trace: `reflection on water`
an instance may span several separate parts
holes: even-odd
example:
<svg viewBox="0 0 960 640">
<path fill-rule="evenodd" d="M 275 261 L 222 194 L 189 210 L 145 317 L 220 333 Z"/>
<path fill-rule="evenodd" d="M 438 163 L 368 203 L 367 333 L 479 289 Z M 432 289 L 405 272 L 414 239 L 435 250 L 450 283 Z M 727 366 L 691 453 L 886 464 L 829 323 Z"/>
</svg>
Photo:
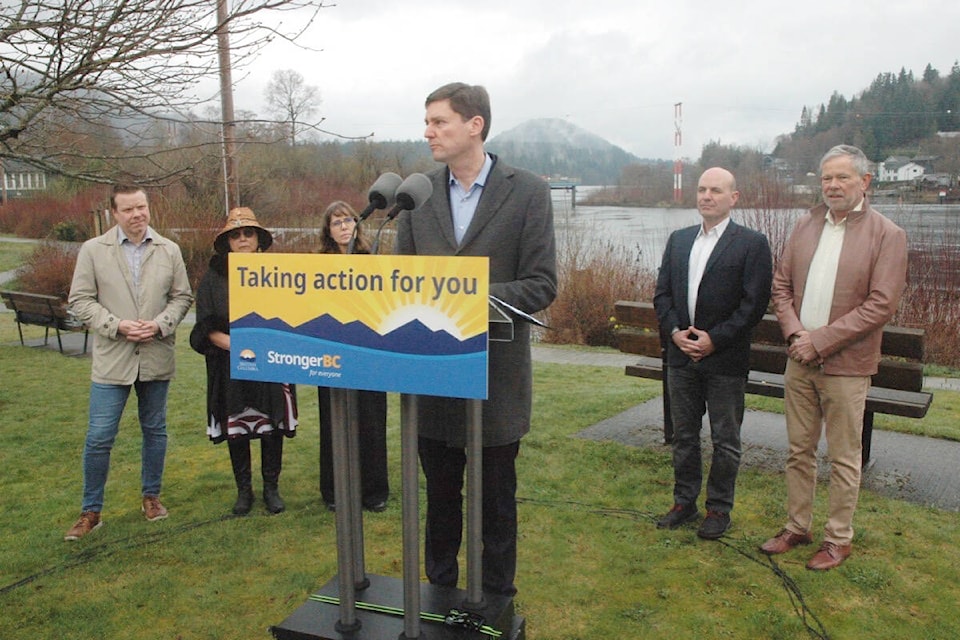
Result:
<svg viewBox="0 0 960 640">
<path fill-rule="evenodd" d="M 699 223 L 700 218 L 696 209 L 683 209 L 595 206 L 577 205 L 575 209 L 570 206 L 569 199 L 554 198 L 555 224 L 560 245 L 569 235 L 612 243 L 631 252 L 636 251 L 638 258 L 644 266 L 654 268 L 658 266 L 669 234 L 674 230 Z M 926 251 L 937 254 L 960 252 L 960 205 L 879 205 L 874 207 L 906 231 L 911 250 Z M 734 210 L 733 218 L 741 223 L 745 213 L 748 217 L 755 212 Z M 801 212 L 796 210 L 781 210 L 775 214 L 794 216 Z"/>
</svg>

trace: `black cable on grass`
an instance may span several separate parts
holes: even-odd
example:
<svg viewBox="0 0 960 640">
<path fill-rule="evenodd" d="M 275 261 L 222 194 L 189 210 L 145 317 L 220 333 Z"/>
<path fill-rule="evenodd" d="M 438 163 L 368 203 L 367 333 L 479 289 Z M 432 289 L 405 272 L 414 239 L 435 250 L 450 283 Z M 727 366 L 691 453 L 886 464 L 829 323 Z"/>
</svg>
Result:
<svg viewBox="0 0 960 640">
<path fill-rule="evenodd" d="M 748 551 L 743 547 L 731 543 L 729 538 L 722 538 L 716 541 L 753 562 L 768 569 L 777 577 L 788 596 L 792 607 L 811 637 L 820 640 L 829 640 L 829 636 L 822 623 L 807 604 L 799 586 L 778 564 L 773 557 L 765 555 L 759 556 Z M 517 497 L 518 504 L 527 504 L 552 507 L 561 506 L 576 507 L 593 514 L 608 517 L 616 517 L 635 520 L 644 520 L 655 522 L 661 517 L 656 514 L 630 509 L 604 507 L 575 501 L 565 500 L 554 501 Z M 744 541 L 745 547 L 750 547 L 750 542 Z"/>
<path fill-rule="evenodd" d="M 773 557 L 764 554 L 760 557 L 746 551 L 742 548 L 731 543 L 726 539 L 722 538 L 716 541 L 729 548 L 753 562 L 770 569 L 773 574 L 779 579 L 790 600 L 795 612 L 811 636 L 820 640 L 829 640 L 829 637 L 822 623 L 807 605 L 800 587 L 778 564 Z M 814 625 L 809 621 L 813 621 Z"/>
<path fill-rule="evenodd" d="M 183 524 L 170 527 L 165 527 L 149 532 L 107 542 L 97 546 L 90 547 L 80 550 L 75 559 L 61 564 L 50 567 L 10 584 L 0 587 L 0 596 L 27 585 L 43 577 L 79 567 L 98 559 L 113 556 L 120 552 L 147 546 L 165 538 L 206 526 L 241 517 L 231 514 L 208 520 Z"/>
<path fill-rule="evenodd" d="M 164 538 L 243 516 L 225 515 L 214 519 L 184 524 L 122 539 L 82 550 L 75 560 L 48 568 L 15 582 L 0 588 L 0 596 L 31 583 L 42 577 L 76 568 L 103 557 L 108 557 L 124 551 L 148 545 Z M 812 637 L 821 640 L 830 640 L 822 623 L 808 606 L 798 585 L 787 573 L 782 570 L 773 558 L 765 555 L 760 557 L 724 539 L 718 542 L 753 562 L 770 570 L 779 580 L 787 593 L 794 610 Z M 551 507 L 564 506 L 577 508 L 600 516 L 657 522 L 658 514 L 630 509 L 607 507 L 570 500 L 547 500 L 518 497 L 516 503 Z"/>
</svg>

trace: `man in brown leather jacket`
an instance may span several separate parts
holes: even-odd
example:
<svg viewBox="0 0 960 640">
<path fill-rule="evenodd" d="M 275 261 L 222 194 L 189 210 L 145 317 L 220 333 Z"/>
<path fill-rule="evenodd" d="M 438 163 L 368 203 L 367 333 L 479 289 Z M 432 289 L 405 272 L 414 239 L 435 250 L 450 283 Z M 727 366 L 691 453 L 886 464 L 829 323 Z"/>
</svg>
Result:
<svg viewBox="0 0 960 640">
<path fill-rule="evenodd" d="M 907 249 L 905 232 L 871 207 L 865 193 L 870 183 L 869 162 L 861 150 L 846 144 L 829 149 L 820 162 L 823 203 L 800 218 L 790 237 L 773 280 L 772 298 L 790 356 L 785 373 L 785 407 L 789 452 L 786 468 L 788 522 L 782 530 L 760 547 L 767 554 L 778 554 L 811 541 L 812 512 L 816 480 L 816 452 L 821 432 L 825 428 L 830 461 L 829 512 L 822 545 L 806 566 L 811 570 L 829 570 L 841 564 L 851 553 L 853 515 L 857 504 L 861 471 L 861 439 L 864 407 L 871 376 L 877 372 L 883 328 L 896 311 L 906 281 Z"/>
</svg>

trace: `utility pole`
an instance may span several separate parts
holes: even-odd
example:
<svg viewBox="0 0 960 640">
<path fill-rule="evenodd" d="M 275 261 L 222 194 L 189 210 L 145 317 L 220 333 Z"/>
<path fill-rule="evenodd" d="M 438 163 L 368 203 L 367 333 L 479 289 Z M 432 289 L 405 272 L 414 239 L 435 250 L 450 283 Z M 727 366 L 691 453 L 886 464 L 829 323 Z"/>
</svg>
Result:
<svg viewBox="0 0 960 640">
<path fill-rule="evenodd" d="M 681 130 L 682 120 L 682 101 L 674 104 L 675 131 L 674 136 L 675 157 L 674 160 L 674 191 L 673 198 L 675 204 L 682 204 L 682 134 Z"/>
<path fill-rule="evenodd" d="M 217 0 L 217 30 L 222 120 L 222 154 L 223 162 L 226 216 L 232 208 L 239 206 L 239 190 L 236 161 L 236 129 L 233 100 L 229 37 L 227 0 Z"/>
</svg>

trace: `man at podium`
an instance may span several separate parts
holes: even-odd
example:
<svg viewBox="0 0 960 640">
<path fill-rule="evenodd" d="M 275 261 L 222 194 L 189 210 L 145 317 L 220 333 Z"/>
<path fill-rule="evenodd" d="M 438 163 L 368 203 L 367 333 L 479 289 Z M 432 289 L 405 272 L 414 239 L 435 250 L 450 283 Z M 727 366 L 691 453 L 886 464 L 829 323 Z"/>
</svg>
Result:
<svg viewBox="0 0 960 640">
<path fill-rule="evenodd" d="M 491 295 L 529 314 L 545 309 L 555 298 L 557 286 L 553 215 L 549 185 L 534 174 L 510 166 L 483 148 L 492 122 L 489 97 L 484 87 L 452 82 L 435 90 L 426 98 L 425 136 L 435 160 L 446 165 L 428 174 L 433 185 L 432 195 L 418 210 L 402 212 L 398 220 L 396 254 L 450 256 L 488 256 Z M 521 438 L 530 430 L 532 383 L 529 323 L 516 322 L 513 342 L 490 342 L 488 397 L 482 408 L 483 455 L 482 474 L 482 590 L 511 597 L 516 593 L 515 583 L 517 542 L 516 477 L 515 463 Z M 466 460 L 466 415 L 465 400 L 423 396 L 419 402 L 419 456 L 426 480 L 427 510 L 425 541 L 425 570 L 430 583 L 456 588 L 459 574 L 457 557 L 462 541 L 462 493 Z"/>
</svg>

